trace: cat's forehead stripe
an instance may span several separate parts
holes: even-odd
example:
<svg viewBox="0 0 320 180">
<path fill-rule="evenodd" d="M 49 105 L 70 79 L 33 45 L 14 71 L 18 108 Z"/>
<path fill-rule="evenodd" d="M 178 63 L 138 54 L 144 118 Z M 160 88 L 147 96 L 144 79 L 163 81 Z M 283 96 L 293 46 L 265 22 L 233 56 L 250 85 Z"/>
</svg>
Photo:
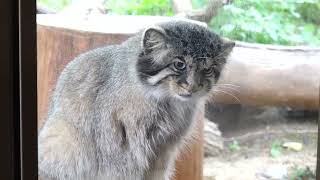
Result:
<svg viewBox="0 0 320 180">
<path fill-rule="evenodd" d="M 219 37 L 215 34 L 209 31 L 207 28 L 194 24 L 179 22 L 180 23 L 168 24 L 163 25 L 163 27 L 168 36 L 168 41 L 175 47 L 181 51 L 184 56 L 189 55 L 196 57 L 214 57 L 220 49 L 220 43 Z"/>
</svg>

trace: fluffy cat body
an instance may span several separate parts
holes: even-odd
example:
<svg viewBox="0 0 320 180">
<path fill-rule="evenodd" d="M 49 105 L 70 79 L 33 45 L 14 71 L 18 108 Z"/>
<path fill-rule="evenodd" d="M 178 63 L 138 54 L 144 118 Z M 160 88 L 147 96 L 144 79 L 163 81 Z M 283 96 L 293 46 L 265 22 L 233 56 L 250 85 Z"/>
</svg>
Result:
<svg viewBox="0 0 320 180">
<path fill-rule="evenodd" d="M 191 23 L 177 22 L 164 23 L 145 30 L 121 44 L 96 49 L 81 55 L 67 65 L 59 77 L 54 93 L 46 122 L 39 134 L 39 176 L 44 180 L 100 180 L 104 179 L 117 180 L 169 180 L 174 168 L 174 162 L 183 143 L 190 135 L 195 123 L 194 116 L 206 95 L 211 89 L 218 77 L 211 77 L 211 82 L 200 81 L 202 77 L 196 77 L 196 70 L 192 71 L 192 64 L 197 65 L 197 69 L 202 72 L 199 63 L 194 60 L 195 58 L 216 57 L 221 60 L 225 60 L 226 55 L 232 50 L 233 44 L 223 49 L 224 42 L 217 36 L 212 34 L 203 27 Z M 223 57 L 212 49 L 220 42 L 220 51 L 226 50 Z M 189 67 L 183 66 L 186 74 L 182 77 L 180 56 Z M 192 41 L 196 37 L 200 42 L 189 42 L 187 38 L 188 32 Z M 225 62 L 221 61 L 220 65 L 216 62 L 217 72 Z M 171 62 L 165 62 L 169 59 L 175 62 L 174 68 Z M 176 27 L 181 32 L 176 35 Z M 181 42 L 184 48 L 178 47 Z M 174 72 L 177 68 L 180 72 Z"/>
</svg>

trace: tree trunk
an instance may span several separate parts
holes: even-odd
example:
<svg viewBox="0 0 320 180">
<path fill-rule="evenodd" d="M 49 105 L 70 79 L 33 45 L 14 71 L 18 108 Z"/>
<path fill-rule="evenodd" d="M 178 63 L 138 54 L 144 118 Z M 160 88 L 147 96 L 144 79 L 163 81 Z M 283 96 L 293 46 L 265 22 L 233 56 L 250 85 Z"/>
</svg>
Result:
<svg viewBox="0 0 320 180">
<path fill-rule="evenodd" d="M 215 17 L 218 13 L 219 9 L 223 6 L 224 2 L 223 0 L 209 0 L 206 6 L 200 9 L 192 9 L 192 2 L 189 0 L 173 0 L 173 5 L 175 14 L 178 16 L 181 16 L 190 19 L 207 23 L 209 23 L 213 17 Z"/>
<path fill-rule="evenodd" d="M 192 1 L 190 0 L 174 0 L 172 1 L 174 13 L 177 14 L 182 13 L 187 11 L 191 11 L 192 9 Z"/>
</svg>

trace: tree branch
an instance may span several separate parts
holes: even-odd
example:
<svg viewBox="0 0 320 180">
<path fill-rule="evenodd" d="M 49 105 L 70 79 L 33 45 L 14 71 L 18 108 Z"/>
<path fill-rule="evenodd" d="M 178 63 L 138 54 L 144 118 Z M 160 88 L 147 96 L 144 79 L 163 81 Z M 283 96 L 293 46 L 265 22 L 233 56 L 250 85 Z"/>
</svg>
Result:
<svg viewBox="0 0 320 180">
<path fill-rule="evenodd" d="M 192 7 L 191 1 L 189 0 L 173 0 L 173 3 L 174 11 L 177 15 L 178 16 L 186 17 L 186 18 L 203 22 L 209 23 L 213 17 L 214 17 L 218 14 L 218 10 L 223 6 L 223 4 L 229 3 L 230 0 L 209 0 L 207 6 L 202 9 L 193 10 Z"/>
</svg>

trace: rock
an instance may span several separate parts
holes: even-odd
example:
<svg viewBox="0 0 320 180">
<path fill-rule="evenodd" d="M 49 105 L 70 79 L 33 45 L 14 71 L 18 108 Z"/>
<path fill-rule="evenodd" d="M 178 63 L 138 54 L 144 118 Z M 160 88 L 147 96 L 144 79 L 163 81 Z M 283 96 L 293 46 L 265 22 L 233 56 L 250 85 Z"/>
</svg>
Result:
<svg viewBox="0 0 320 180">
<path fill-rule="evenodd" d="M 282 180 L 287 178 L 288 174 L 287 168 L 285 166 L 281 165 L 273 165 L 258 173 L 257 174 L 258 177 L 262 179 L 267 179 L 278 180 Z"/>
<path fill-rule="evenodd" d="M 282 146 L 290 150 L 299 151 L 301 151 L 303 147 L 302 143 L 296 142 L 285 142 Z"/>
<path fill-rule="evenodd" d="M 217 156 L 223 149 L 223 139 L 221 135 L 221 133 L 216 124 L 212 122 L 207 119 L 205 119 L 204 128 L 204 148 L 205 156 Z"/>
</svg>

